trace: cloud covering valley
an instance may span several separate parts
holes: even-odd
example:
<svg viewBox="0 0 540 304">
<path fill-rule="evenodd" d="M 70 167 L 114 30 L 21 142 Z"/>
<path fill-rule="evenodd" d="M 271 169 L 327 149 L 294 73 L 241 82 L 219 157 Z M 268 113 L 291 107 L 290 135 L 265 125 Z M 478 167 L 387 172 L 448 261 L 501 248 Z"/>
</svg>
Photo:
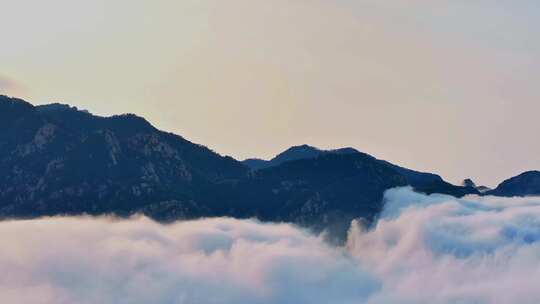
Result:
<svg viewBox="0 0 540 304">
<path fill-rule="evenodd" d="M 333 247 L 324 242 L 322 237 L 288 224 L 273 224 L 224 218 L 206 219 L 163 225 L 140 216 L 126 220 L 110 218 L 62 217 L 19 221 L 0 222 L 0 269 L 4 275 L 0 279 L 0 299 L 2 303 L 30 303 L 43 304 L 82 303 L 353 303 L 539 303 L 540 294 L 536 285 L 540 278 L 540 198 L 507 198 L 470 196 L 460 199 L 447 196 L 418 194 L 407 188 L 391 189 L 385 195 L 386 207 L 375 226 L 367 230 L 354 222 L 344 247 Z"/>
</svg>

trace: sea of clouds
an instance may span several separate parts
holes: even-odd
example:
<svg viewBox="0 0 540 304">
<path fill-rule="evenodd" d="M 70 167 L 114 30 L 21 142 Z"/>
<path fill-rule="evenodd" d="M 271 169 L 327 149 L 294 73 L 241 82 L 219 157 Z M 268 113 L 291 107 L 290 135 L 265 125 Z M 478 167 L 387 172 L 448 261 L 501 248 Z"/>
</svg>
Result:
<svg viewBox="0 0 540 304">
<path fill-rule="evenodd" d="M 373 304 L 406 303 L 540 303 L 540 197 L 509 198 L 468 196 L 460 200 L 449 196 L 419 194 L 406 187 L 387 191 L 385 196 L 386 206 L 375 226 L 368 229 L 356 222 L 352 224 L 347 243 L 341 247 L 329 246 L 322 237 L 288 224 L 268 224 L 255 221 L 220 218 L 180 222 L 164 226 L 141 216 L 126 220 L 110 218 L 69 217 L 0 222 L 0 303 L 22 304 L 113 303 L 117 304 L 162 303 L 216 304 L 241 303 L 286 303 L 297 304 L 366 303 Z"/>
</svg>

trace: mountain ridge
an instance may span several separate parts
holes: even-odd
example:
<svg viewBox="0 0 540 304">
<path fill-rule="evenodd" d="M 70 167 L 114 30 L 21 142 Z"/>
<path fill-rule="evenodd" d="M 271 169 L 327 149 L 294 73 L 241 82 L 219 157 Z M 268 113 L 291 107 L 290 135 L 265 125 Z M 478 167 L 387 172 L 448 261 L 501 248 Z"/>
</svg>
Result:
<svg viewBox="0 0 540 304">
<path fill-rule="evenodd" d="M 319 231 L 328 230 L 342 239 L 352 219 L 363 218 L 370 222 L 382 208 L 382 197 L 386 189 L 409 185 L 418 191 L 454 195 L 481 194 L 476 188 L 469 186 L 457 186 L 445 181 L 438 175 L 401 167 L 350 148 L 323 150 L 307 145 L 293 146 L 265 163 L 266 167 L 256 169 L 229 156 L 224 156 L 175 134 L 158 130 L 144 118 L 131 114 L 101 117 L 65 104 L 35 106 L 21 99 L 0 96 L 0 126 L 5 131 L 0 134 L 0 205 L 0 218 L 22 218 L 55 215 L 101 214 L 112 213 L 123 217 L 139 212 L 161 221 L 218 216 L 228 216 L 240 218 L 256 217 L 266 221 L 287 221 Z"/>
<path fill-rule="evenodd" d="M 457 196 L 461 196 L 469 194 L 481 194 L 475 187 L 467 186 L 457 186 L 443 180 L 441 176 L 433 173 L 421 172 L 396 165 L 384 160 L 380 160 L 370 155 L 349 147 L 327 150 L 320 149 L 316 147 L 305 144 L 289 148 L 267 161 L 258 159 L 247 159 L 242 162 L 253 170 L 260 170 L 278 166 L 288 162 L 303 159 L 314 159 L 321 156 L 331 154 L 362 154 L 388 167 L 393 169 L 405 177 L 408 183 L 417 191 L 429 194 L 439 192 L 443 194 L 447 194 Z"/>
<path fill-rule="evenodd" d="M 316 147 L 305 144 L 299 145 L 290 147 L 269 160 L 265 160 L 257 158 L 249 158 L 241 161 L 246 165 L 252 169 L 257 170 L 277 166 L 285 162 L 290 161 L 309 158 L 314 158 L 324 154 L 332 153 L 337 154 L 362 153 L 355 149 L 350 147 L 334 149 L 330 150 L 323 150 Z"/>
<path fill-rule="evenodd" d="M 490 195 L 505 196 L 509 197 L 514 196 L 527 196 L 540 195 L 540 170 L 530 170 L 522 173 L 516 176 L 509 178 L 502 182 L 494 189 L 486 192 L 486 194 Z"/>
</svg>

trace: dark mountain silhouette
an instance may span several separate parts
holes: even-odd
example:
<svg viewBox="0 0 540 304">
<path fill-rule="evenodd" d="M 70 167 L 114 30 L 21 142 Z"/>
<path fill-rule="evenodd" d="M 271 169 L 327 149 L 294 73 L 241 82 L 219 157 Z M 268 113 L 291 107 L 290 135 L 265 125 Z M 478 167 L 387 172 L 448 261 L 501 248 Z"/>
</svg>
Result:
<svg viewBox="0 0 540 304">
<path fill-rule="evenodd" d="M 215 216 L 228 216 L 240 218 L 256 217 L 262 220 L 291 222 L 320 231 L 327 229 L 338 238 L 342 238 L 352 218 L 364 218 L 368 224 L 381 211 L 383 192 L 392 187 L 411 185 L 416 189 L 428 193 L 443 193 L 459 196 L 479 192 L 472 186 L 461 187 L 445 182 L 439 175 L 420 172 L 398 166 L 350 148 L 326 151 L 305 145 L 290 148 L 269 161 L 260 160 L 254 165 L 248 161 L 240 162 L 230 157 L 220 155 L 205 147 L 191 142 L 179 136 L 158 130 L 143 118 L 130 114 L 107 117 L 96 116 L 68 105 L 58 104 L 36 106 L 19 99 L 0 96 L 0 210 L 0 218 L 14 217 L 23 218 L 50 215 L 105 214 L 112 213 L 123 217 L 140 212 L 160 221 Z M 515 190 L 533 192 L 530 187 L 536 185 L 533 178 L 527 187 Z"/>
<path fill-rule="evenodd" d="M 379 162 L 383 165 L 388 167 L 396 171 L 404 177 L 408 185 L 412 185 L 415 190 L 429 194 L 434 193 L 438 193 L 447 194 L 460 197 L 469 194 L 479 194 L 479 191 L 474 187 L 469 185 L 463 186 L 457 186 L 445 181 L 438 175 L 431 173 L 420 172 L 399 166 L 383 160 L 379 160 L 372 156 L 360 152 L 352 148 L 344 148 L 332 150 L 324 150 L 304 144 L 305 145 L 295 146 L 290 148 L 268 161 L 257 159 L 248 159 L 243 162 L 253 170 L 258 170 L 278 166 L 286 162 L 301 159 L 313 159 L 323 155 L 334 154 L 362 154 L 373 161 Z"/>
<path fill-rule="evenodd" d="M 174 206 L 180 210 L 186 210 L 187 215 L 203 214 L 203 210 L 214 198 L 206 193 L 213 191 L 214 185 L 245 176 L 249 170 L 240 163 L 229 157 L 223 157 L 202 146 L 194 144 L 179 136 L 157 130 L 144 119 L 131 114 L 109 117 L 98 117 L 65 105 L 33 106 L 21 100 L 0 97 L 0 125 L 3 130 L 0 135 L 0 214 L 7 216 L 29 216 L 84 213 L 97 214 L 108 212 L 127 214 L 138 210 L 143 206 L 152 210 L 164 204 Z"/>
<path fill-rule="evenodd" d="M 245 160 L 241 162 L 248 167 L 253 170 L 263 169 L 264 168 L 271 167 L 271 165 L 268 165 L 269 161 L 261 159 L 254 158 L 245 159 Z"/>
<path fill-rule="evenodd" d="M 257 170 L 277 166 L 285 162 L 303 159 L 315 158 L 324 154 L 341 154 L 358 153 L 358 151 L 352 148 L 345 148 L 333 150 L 322 150 L 315 147 L 304 144 L 305 145 L 294 146 L 284 151 L 276 156 L 270 160 L 265 160 L 254 158 L 244 160 L 243 163 L 252 169 Z"/>
<path fill-rule="evenodd" d="M 475 182 L 472 179 L 468 178 L 466 179 L 464 179 L 461 185 L 465 187 L 471 187 L 475 188 L 477 187 Z"/>
<path fill-rule="evenodd" d="M 480 193 L 484 193 L 491 190 L 491 189 L 485 186 L 478 186 L 472 179 L 468 178 L 463 180 L 462 185 L 464 187 L 469 187 L 477 189 Z"/>
<path fill-rule="evenodd" d="M 480 186 L 477 186 L 476 188 L 479 192 L 483 194 L 487 193 L 487 192 L 492 190 L 492 189 L 486 186 L 482 186 L 484 185 Z"/>
<path fill-rule="evenodd" d="M 241 191 L 235 192 L 241 194 L 242 198 L 235 201 L 248 203 L 235 209 L 243 214 L 250 214 L 253 202 L 257 202 L 262 207 L 258 209 L 257 217 L 264 220 L 276 220 L 296 223 L 313 228 L 318 231 L 328 229 L 334 237 L 343 238 L 352 219 L 360 217 L 366 219 L 368 223 L 379 213 L 382 207 L 382 198 L 384 191 L 390 188 L 407 185 L 406 179 L 399 173 L 364 153 L 354 153 L 340 154 L 328 153 L 318 157 L 285 162 L 281 165 L 255 171 L 251 175 L 249 179 L 242 180 L 236 187 Z"/>
<path fill-rule="evenodd" d="M 443 180 L 440 176 L 432 173 L 421 172 L 398 166 L 385 161 L 380 161 L 383 163 L 397 171 L 406 178 L 408 184 L 412 186 L 416 191 L 428 194 L 437 193 L 446 194 L 458 197 L 461 197 L 468 194 L 479 194 L 478 190 L 473 187 L 456 186 Z"/>
<path fill-rule="evenodd" d="M 345 213 L 357 210 L 370 210 L 349 215 L 372 217 L 383 192 L 388 188 L 406 184 L 401 176 L 393 170 L 386 170 L 366 156 L 342 157 L 331 156 L 317 160 L 301 161 L 254 173 L 241 163 L 229 157 L 224 157 L 204 147 L 190 142 L 179 136 L 157 130 L 143 118 L 130 114 L 108 117 L 99 117 L 67 105 L 57 104 L 36 107 L 22 100 L 1 96 L 0 101 L 0 122 L 4 131 L 0 134 L 0 208 L 0 217 L 28 217 L 63 214 L 96 214 L 111 213 L 126 215 L 141 212 L 160 220 L 206 216 L 260 217 L 267 220 L 285 220 L 307 224 L 314 224 L 327 213 Z M 315 199 L 319 199 L 325 208 L 308 210 L 305 205 L 318 208 Z M 346 186 L 356 179 L 360 186 L 349 191 Z M 363 171 L 357 168 L 376 168 Z"/>
<path fill-rule="evenodd" d="M 511 197 L 512 196 L 523 196 L 540 195 L 540 171 L 528 171 L 504 181 L 500 184 L 494 189 L 486 193 L 490 195 L 503 196 Z"/>
<path fill-rule="evenodd" d="M 0 135 L 0 207 L 0 218 L 12 217 L 25 218 L 49 215 L 105 214 L 112 213 L 122 216 L 141 213 L 162 221 L 210 216 L 257 217 L 263 220 L 294 222 L 320 231 L 328 226 L 343 235 L 351 218 L 362 217 L 371 219 L 380 211 L 383 192 L 389 188 L 408 185 L 403 176 L 367 155 L 359 153 L 352 154 L 328 153 L 314 159 L 289 160 L 278 166 L 254 172 L 243 164 L 229 157 L 224 157 L 202 146 L 190 142 L 179 136 L 157 130 L 143 118 L 130 114 L 108 117 L 99 117 L 66 105 L 56 104 L 44 106 L 34 106 L 21 100 L 0 96 L 1 125 L 4 131 Z"/>
</svg>

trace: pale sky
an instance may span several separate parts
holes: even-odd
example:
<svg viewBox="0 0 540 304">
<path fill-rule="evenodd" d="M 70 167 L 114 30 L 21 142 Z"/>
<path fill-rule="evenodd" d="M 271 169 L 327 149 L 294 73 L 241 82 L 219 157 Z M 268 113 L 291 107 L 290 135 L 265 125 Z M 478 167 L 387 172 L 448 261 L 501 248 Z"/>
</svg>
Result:
<svg viewBox="0 0 540 304">
<path fill-rule="evenodd" d="M 324 148 L 351 146 L 380 158 L 415 169 L 435 172 L 456 183 L 467 177 L 490 186 L 525 170 L 540 169 L 539 113 L 540 105 L 540 2 L 536 0 L 246 0 L 92 0 L 0 0 L 0 93 L 24 98 L 35 104 L 58 102 L 68 103 L 100 115 L 108 115 L 129 112 L 143 116 L 159 128 L 176 133 L 221 153 L 240 159 L 248 157 L 270 157 L 289 146 L 307 143 Z"/>
</svg>

